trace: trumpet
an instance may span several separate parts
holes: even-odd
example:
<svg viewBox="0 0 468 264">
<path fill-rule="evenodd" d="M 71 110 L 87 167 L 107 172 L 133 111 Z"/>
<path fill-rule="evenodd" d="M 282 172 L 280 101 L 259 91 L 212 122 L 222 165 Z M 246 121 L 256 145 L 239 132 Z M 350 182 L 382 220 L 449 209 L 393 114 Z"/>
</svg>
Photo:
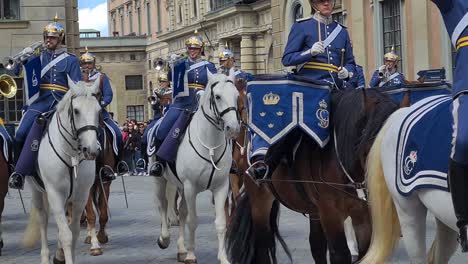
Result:
<svg viewBox="0 0 468 264">
<path fill-rule="evenodd" d="M 17 84 L 13 77 L 7 74 L 2 74 L 4 75 L 0 75 L 0 95 L 5 97 L 7 98 L 11 98 L 15 96 L 17 91 Z"/>
<path fill-rule="evenodd" d="M 147 98 L 148 102 L 152 105 L 156 105 L 158 102 L 159 101 L 157 96 L 158 92 L 158 89 L 156 88 L 154 88 L 152 92 L 152 95 Z"/>
<path fill-rule="evenodd" d="M 36 52 L 40 52 L 45 49 L 45 45 L 44 45 L 43 41 L 38 41 L 27 47 L 22 50 L 22 51 L 11 57 L 7 57 L 6 56 L 4 65 L 7 70 L 11 70 L 15 67 L 18 62 L 26 60 Z"/>
</svg>

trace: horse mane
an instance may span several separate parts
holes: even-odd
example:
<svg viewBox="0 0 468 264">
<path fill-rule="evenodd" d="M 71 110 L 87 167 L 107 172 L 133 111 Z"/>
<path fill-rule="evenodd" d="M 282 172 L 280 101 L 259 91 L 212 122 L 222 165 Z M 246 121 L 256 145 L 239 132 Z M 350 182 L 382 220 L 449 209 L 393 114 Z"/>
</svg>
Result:
<svg viewBox="0 0 468 264">
<path fill-rule="evenodd" d="M 398 104 L 391 99 L 388 95 L 384 94 L 376 89 L 358 89 L 349 91 L 337 91 L 332 93 L 332 112 L 331 116 L 333 132 L 332 137 L 336 136 L 336 144 L 338 151 L 338 156 L 343 166 L 349 173 L 353 172 L 354 167 L 361 157 L 360 155 L 366 154 L 368 149 L 371 145 L 384 123 L 391 114 L 399 108 Z M 363 175 L 352 175 L 354 179 Z"/>
<path fill-rule="evenodd" d="M 59 112 L 64 111 L 66 107 L 70 105 L 70 100 L 71 102 L 72 97 L 83 96 L 90 96 L 92 95 L 94 90 L 93 87 L 94 83 L 89 83 L 81 81 L 77 83 L 70 84 L 70 87 L 67 93 L 65 93 L 64 97 L 60 100 L 56 107 L 58 113 Z"/>
</svg>

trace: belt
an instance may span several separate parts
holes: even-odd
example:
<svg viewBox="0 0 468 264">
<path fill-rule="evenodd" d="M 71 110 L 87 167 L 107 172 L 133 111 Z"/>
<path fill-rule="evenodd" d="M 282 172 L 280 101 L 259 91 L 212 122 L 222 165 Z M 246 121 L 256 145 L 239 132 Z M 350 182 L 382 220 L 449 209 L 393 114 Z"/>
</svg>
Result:
<svg viewBox="0 0 468 264">
<path fill-rule="evenodd" d="M 65 93 L 68 91 L 68 88 L 60 85 L 52 84 L 40 84 L 40 88 L 42 89 L 55 91 L 59 91 Z"/>
<path fill-rule="evenodd" d="M 461 38 L 457 41 L 456 50 L 457 50 L 461 49 L 460 48 L 468 46 L 468 36 L 466 36 Z"/>
<path fill-rule="evenodd" d="M 303 68 L 308 69 L 313 69 L 320 70 L 329 71 L 337 73 L 338 71 L 338 67 L 332 64 L 323 63 L 315 62 L 309 62 L 305 64 Z"/>
<path fill-rule="evenodd" d="M 205 89 L 205 85 L 196 83 L 190 83 L 189 82 L 188 87 L 191 88 L 198 90 L 203 90 Z"/>
</svg>

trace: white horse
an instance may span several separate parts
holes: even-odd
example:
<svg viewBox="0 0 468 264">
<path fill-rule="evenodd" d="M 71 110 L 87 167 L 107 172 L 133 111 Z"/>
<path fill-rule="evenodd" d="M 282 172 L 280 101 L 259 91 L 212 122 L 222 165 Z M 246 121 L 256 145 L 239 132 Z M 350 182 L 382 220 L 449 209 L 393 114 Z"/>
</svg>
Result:
<svg viewBox="0 0 468 264">
<path fill-rule="evenodd" d="M 73 264 L 75 259 L 75 249 L 80 230 L 80 218 L 88 198 L 90 188 L 94 181 L 95 169 L 95 159 L 98 151 L 97 140 L 97 130 L 101 108 L 95 96 L 99 90 L 99 81 L 89 84 L 82 82 L 76 84 L 69 80 L 70 88 L 56 108 L 56 112 L 50 120 L 45 134 L 42 138 L 39 149 L 36 170 L 43 182 L 45 188 L 41 189 L 35 180 L 28 177 L 29 183 L 34 185 L 32 189 L 32 208 L 28 225 L 24 235 L 23 244 L 28 247 L 33 247 L 39 237 L 39 230 L 42 245 L 41 250 L 41 264 L 49 263 L 49 251 L 47 235 L 48 213 L 50 208 L 55 218 L 59 230 L 58 239 L 58 246 L 54 259 L 54 263 L 62 263 Z M 71 206 L 71 223 L 67 222 L 66 209 Z"/>
<path fill-rule="evenodd" d="M 232 70 L 229 77 L 221 74 L 214 75 L 208 72 L 208 82 L 204 94 L 200 100 L 199 108 L 189 125 L 177 152 L 176 169 L 180 181 L 177 180 L 169 167 L 165 168 L 164 177 L 156 178 L 156 189 L 157 203 L 161 218 L 162 226 L 162 232 L 158 240 L 158 245 L 163 249 L 168 247 L 170 243 L 170 236 L 168 220 L 168 201 L 166 195 L 166 184 L 174 184 L 178 187 L 181 197 L 179 213 L 180 222 L 179 226 L 178 251 L 177 257 L 179 262 L 196 263 L 197 259 L 195 255 L 195 232 L 197 227 L 196 198 L 197 194 L 208 189 L 213 193 L 215 202 L 215 223 L 218 239 L 218 258 L 221 264 L 229 263 L 225 252 L 224 243 L 226 228 L 226 217 L 224 211 L 224 205 L 227 198 L 229 186 L 229 171 L 232 160 L 232 152 L 230 140 L 236 137 L 240 129 L 237 117 L 237 100 L 239 95 L 234 83 L 234 74 Z M 187 222 L 189 233 L 187 248 L 185 247 L 184 238 L 185 225 Z M 150 161 L 150 167 L 155 161 L 153 156 Z"/>
<path fill-rule="evenodd" d="M 392 253 L 401 236 L 412 264 L 427 263 L 447 263 L 457 248 L 457 234 L 458 230 L 450 193 L 442 190 L 434 189 L 424 189 L 414 190 L 410 196 L 404 197 L 398 191 L 395 183 L 397 172 L 395 158 L 397 151 L 399 129 L 406 116 L 410 113 L 413 107 L 400 109 L 390 116 L 385 125 L 379 133 L 369 153 L 367 164 L 368 182 L 372 219 L 373 233 L 371 245 L 366 256 L 362 259 L 361 264 L 368 264 L 383 263 Z M 435 239 L 428 255 L 426 257 L 426 220 L 427 210 L 435 216 L 437 229 Z M 440 157 L 440 158 L 448 161 L 448 157 Z"/>
</svg>

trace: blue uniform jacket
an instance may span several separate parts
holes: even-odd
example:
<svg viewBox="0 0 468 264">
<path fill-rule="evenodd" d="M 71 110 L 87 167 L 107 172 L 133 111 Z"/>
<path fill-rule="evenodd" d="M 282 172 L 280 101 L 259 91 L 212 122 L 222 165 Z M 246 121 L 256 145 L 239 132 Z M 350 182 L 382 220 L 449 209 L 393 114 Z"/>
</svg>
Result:
<svg viewBox="0 0 468 264">
<path fill-rule="evenodd" d="M 337 27 L 343 27 L 334 40 L 325 47 L 325 52 L 314 57 L 311 55 L 310 50 L 315 43 L 319 41 L 318 30 L 318 21 L 313 18 L 308 18 L 296 23 L 292 27 L 284 53 L 282 60 L 283 66 L 297 66 L 298 74 L 317 81 L 323 81 L 324 83 L 332 85 L 339 89 L 343 89 L 343 81 L 338 78 L 337 73 L 337 68 L 341 66 L 342 50 L 345 49 L 344 67 L 350 72 L 355 72 L 355 61 L 349 35 L 345 27 L 334 21 L 327 25 L 321 22 L 321 32 L 322 36 L 321 40 L 325 43 L 325 39 L 332 34 Z"/>
<path fill-rule="evenodd" d="M 102 77 L 102 81 L 100 87 L 102 95 L 100 103 L 102 107 L 105 107 L 111 103 L 113 98 L 113 92 L 110 81 L 107 75 L 96 71 L 90 75 L 89 80 L 92 81 Z"/>
<path fill-rule="evenodd" d="M 380 71 L 376 70 L 373 75 L 370 82 L 369 86 L 372 87 L 389 87 L 396 88 L 403 87 L 405 84 L 405 78 L 403 74 L 398 72 L 394 73 L 396 74 L 391 75 L 391 79 L 384 83 L 381 83 L 381 79 L 379 77 L 379 72 Z"/>
<path fill-rule="evenodd" d="M 439 8 L 445 23 L 448 32 L 451 38 L 453 45 L 457 48 L 455 73 L 454 74 L 454 78 L 453 91 L 454 95 L 464 91 L 468 90 L 468 63 L 468 46 L 458 48 L 460 45 L 468 43 L 468 22 L 468 0 L 432 0 Z"/>
<path fill-rule="evenodd" d="M 364 74 L 362 66 L 358 65 L 356 65 L 355 70 L 355 72 L 353 76 L 350 80 L 345 83 L 345 88 L 348 89 L 352 89 L 365 88 L 366 83 Z"/>
<path fill-rule="evenodd" d="M 68 89 L 69 88 L 67 75 L 71 77 L 69 78 L 75 82 L 80 81 L 82 77 L 79 62 L 75 55 L 68 53 L 69 56 L 65 58 L 60 61 L 47 72 L 41 79 L 41 84 L 50 84 L 59 85 Z M 65 53 L 67 51 L 64 49 L 54 50 L 56 51 L 48 50 L 42 51 L 40 55 L 32 55 L 28 60 L 28 61 L 38 56 L 42 57 L 41 58 L 41 69 L 47 66 L 51 61 Z M 45 89 L 41 88 L 39 98 L 43 99 L 44 97 L 48 97 L 52 95 L 54 99 L 58 101 L 63 97 L 64 93 L 63 91 Z M 19 75 L 22 68 L 21 65 L 18 64 L 14 71 L 16 75 Z"/>
<path fill-rule="evenodd" d="M 170 81 L 174 80 L 173 87 L 173 107 L 195 110 L 193 108 L 196 103 L 196 90 L 204 90 L 208 82 L 208 77 L 207 72 L 208 70 L 214 74 L 218 71 L 213 63 L 201 60 L 195 62 L 187 58 L 186 58 L 179 61 L 174 67 L 174 74 L 169 73 L 168 76 Z"/>
</svg>

